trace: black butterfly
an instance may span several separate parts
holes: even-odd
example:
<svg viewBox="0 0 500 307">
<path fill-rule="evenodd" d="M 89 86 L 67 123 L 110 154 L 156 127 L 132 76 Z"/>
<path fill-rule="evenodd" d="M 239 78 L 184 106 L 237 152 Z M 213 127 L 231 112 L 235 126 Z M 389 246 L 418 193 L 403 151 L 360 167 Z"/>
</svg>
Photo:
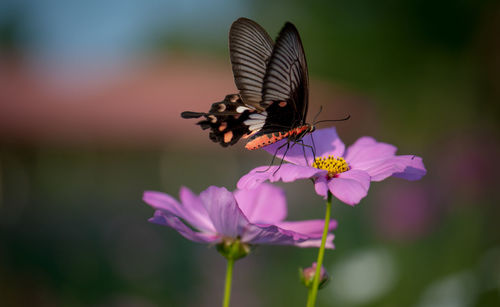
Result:
<svg viewBox="0 0 500 307">
<path fill-rule="evenodd" d="M 305 55 L 299 34 L 295 26 L 291 23 L 287 22 L 281 30 L 275 43 L 261 26 L 248 18 L 240 18 L 232 24 L 229 34 L 230 57 L 236 86 L 240 93 L 227 95 L 223 101 L 214 103 L 207 113 L 186 111 L 180 115 L 184 118 L 206 117 L 197 123 L 203 130 L 211 128 L 209 138 L 225 147 L 236 143 L 242 138 L 250 138 L 245 147 L 251 150 L 260 148 L 286 138 L 291 142 L 297 142 L 306 134 L 315 130 L 314 126 L 305 122 L 308 109 L 308 73 Z"/>
</svg>

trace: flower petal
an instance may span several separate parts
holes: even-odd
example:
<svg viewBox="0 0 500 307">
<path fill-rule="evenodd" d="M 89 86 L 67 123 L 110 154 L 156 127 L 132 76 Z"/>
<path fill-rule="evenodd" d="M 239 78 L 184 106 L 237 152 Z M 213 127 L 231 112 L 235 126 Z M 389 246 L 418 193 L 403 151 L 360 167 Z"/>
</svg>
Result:
<svg viewBox="0 0 500 307">
<path fill-rule="evenodd" d="M 316 178 L 314 183 L 315 185 L 315 190 L 318 195 L 322 196 L 326 199 L 327 198 L 327 194 L 329 189 L 328 185 L 328 181 L 326 177 L 327 176 L 321 176 Z"/>
<path fill-rule="evenodd" d="M 286 221 L 275 224 L 281 228 L 299 233 L 304 234 L 312 238 L 321 238 L 324 229 L 324 220 L 318 220 L 291 221 Z M 334 230 L 337 226 L 337 221 L 332 219 L 329 224 L 329 231 Z"/>
<path fill-rule="evenodd" d="M 338 135 L 334 127 L 330 127 L 328 128 L 316 130 L 312 135 L 314 140 L 314 144 L 311 140 L 311 144 L 316 147 L 316 157 L 327 156 L 332 155 L 337 157 L 339 156 L 343 156 L 345 152 L 345 144 L 341 140 Z"/>
<path fill-rule="evenodd" d="M 289 245 L 293 245 L 296 240 L 304 241 L 307 238 L 304 236 L 298 236 L 294 237 L 292 232 L 282 231 L 275 225 L 264 225 L 250 224 L 247 228 L 242 236 L 242 241 L 247 242 L 251 244 L 270 244 Z"/>
<path fill-rule="evenodd" d="M 390 176 L 399 174 L 396 176 L 410 180 L 416 180 L 421 178 L 426 172 L 421 158 L 409 155 L 403 156 L 396 156 L 395 153 L 397 149 L 395 146 L 386 143 L 376 142 L 372 137 L 362 137 L 356 141 L 353 145 L 348 148 L 345 158 L 351 169 L 358 169 L 366 171 L 371 177 L 371 181 L 380 181 Z"/>
<path fill-rule="evenodd" d="M 413 156 L 400 156 L 400 159 L 406 162 L 406 167 L 402 172 L 394 173 L 393 176 L 413 181 L 418 180 L 426 174 L 426 169 L 424 165 L 421 157 Z"/>
<path fill-rule="evenodd" d="M 329 188 L 333 195 L 343 202 L 350 205 L 355 205 L 359 203 L 361 199 L 366 196 L 369 188 L 370 182 L 370 177 L 368 173 L 364 171 L 360 170 L 351 170 L 346 172 L 339 174 L 339 177 L 331 179 L 328 184 Z"/>
<path fill-rule="evenodd" d="M 312 238 L 304 234 L 281 228 L 274 225 L 266 225 L 250 224 L 242 237 L 242 241 L 252 244 L 264 244 L 287 245 L 292 245 L 302 247 L 319 247 L 321 242 L 321 236 Z M 327 247 L 333 248 L 333 244 L 331 242 L 333 239 L 333 235 Z"/>
<path fill-rule="evenodd" d="M 267 180 L 271 182 L 281 181 L 286 182 L 292 182 L 298 179 L 304 179 L 311 178 L 315 176 L 326 175 L 327 171 L 305 166 L 290 164 L 283 164 L 280 166 L 263 166 L 255 168 L 245 175 L 239 180 L 237 185 L 239 189 L 251 189 L 257 187 L 261 183 Z"/>
<path fill-rule="evenodd" d="M 237 190 L 233 193 L 240 208 L 251 223 L 264 223 L 273 224 L 285 219 L 287 213 L 286 200 L 284 192 L 282 189 L 273 185 L 264 183 L 259 185 L 254 189 L 249 189 Z"/>
<path fill-rule="evenodd" d="M 211 221 L 207 211 L 199 197 L 196 195 L 189 189 L 185 187 L 181 187 L 180 193 L 180 199 L 184 208 L 185 216 L 184 214 L 184 219 L 192 226 L 202 231 L 212 232 L 215 233 L 216 231 L 212 222 Z"/>
<path fill-rule="evenodd" d="M 406 155 L 408 156 L 398 156 L 375 162 L 368 168 L 364 170 L 369 173 L 372 181 L 380 181 L 385 179 L 393 175 L 398 174 L 398 177 L 404 178 L 410 180 L 416 180 L 421 178 L 426 172 L 424 165 L 423 167 L 422 159 L 418 157 L 414 156 Z"/>
<path fill-rule="evenodd" d="M 301 242 L 294 244 L 295 246 L 304 248 L 311 247 L 320 247 L 321 243 L 321 238 L 316 238 L 318 239 L 312 239 Z M 334 234 L 328 234 L 327 237 L 326 241 L 325 248 L 329 249 L 333 249 L 335 248 L 333 242 L 334 238 Z"/>
<path fill-rule="evenodd" d="M 315 150 L 316 157 L 332 155 L 338 156 L 342 156 L 345 150 L 345 146 L 338 136 L 335 127 L 331 127 L 329 128 L 317 130 L 303 137 L 302 140 L 297 143 L 292 142 L 287 139 L 283 140 L 265 147 L 263 149 L 281 159 L 285 156 L 284 160 L 297 165 L 310 166 L 314 160 L 312 148 L 316 149 Z M 286 142 L 291 142 L 287 152 L 287 149 Z M 306 156 L 307 160 L 303 157 Z M 283 147 L 279 149 L 282 145 Z"/>
<path fill-rule="evenodd" d="M 163 210 L 172 214 L 179 217 L 184 219 L 184 211 L 176 199 L 167 194 L 159 192 L 153 191 L 145 191 L 143 194 L 143 201 L 154 208 L 159 210 Z"/>
<path fill-rule="evenodd" d="M 215 233 L 211 233 L 195 232 L 190 228 L 185 225 L 179 218 L 171 214 L 161 210 L 157 210 L 152 218 L 149 219 L 150 222 L 170 227 L 174 229 L 186 238 L 192 241 L 202 243 L 208 243 L 217 241 L 220 238 Z"/>
<path fill-rule="evenodd" d="M 211 186 L 200 194 L 200 198 L 209 215 L 212 222 L 218 234 L 230 237 L 235 238 L 241 235 L 249 223 L 247 219 L 239 208 L 232 193 L 225 188 L 222 188 Z"/>
<path fill-rule="evenodd" d="M 361 137 L 352 145 L 348 147 L 345 157 L 345 159 L 349 164 L 353 168 L 360 169 L 364 169 L 363 166 L 366 163 L 374 160 L 378 160 L 393 157 L 398 149 L 394 146 L 386 143 L 377 142 L 374 138 L 370 137 Z"/>
</svg>

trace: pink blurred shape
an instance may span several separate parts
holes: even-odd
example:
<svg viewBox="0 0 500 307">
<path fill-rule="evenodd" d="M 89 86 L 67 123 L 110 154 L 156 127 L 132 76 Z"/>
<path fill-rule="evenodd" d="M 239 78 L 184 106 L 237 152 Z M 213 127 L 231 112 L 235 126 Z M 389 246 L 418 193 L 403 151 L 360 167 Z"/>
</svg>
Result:
<svg viewBox="0 0 500 307">
<path fill-rule="evenodd" d="M 229 60 L 196 57 L 170 56 L 166 59 L 155 58 L 126 64 L 116 72 L 109 72 L 106 68 L 89 75 L 88 71 L 71 71 L 54 78 L 54 72 L 46 67 L 41 71 L 16 58 L 3 56 L 0 60 L 0 141 L 11 143 L 81 145 L 108 145 L 158 146 L 171 142 L 188 144 L 195 143 L 199 146 L 213 146 L 206 133 L 194 125 L 194 121 L 180 119 L 180 113 L 185 110 L 206 111 L 213 102 L 222 100 L 226 94 L 236 92 Z M 371 123 L 376 115 L 366 106 L 359 106 L 365 100 L 332 87 L 333 85 L 312 80 L 310 113 L 311 119 L 322 104 L 325 108 L 320 118 L 342 118 L 348 113 L 364 122 Z M 351 123 L 345 122 L 346 127 Z"/>
<path fill-rule="evenodd" d="M 416 240 L 424 236 L 432 231 L 438 217 L 439 210 L 431 201 L 428 190 L 424 184 L 415 182 L 397 182 L 393 181 L 383 186 L 378 190 L 376 202 L 371 213 L 373 217 L 373 224 L 377 234 L 386 239 L 403 242 Z"/>
</svg>

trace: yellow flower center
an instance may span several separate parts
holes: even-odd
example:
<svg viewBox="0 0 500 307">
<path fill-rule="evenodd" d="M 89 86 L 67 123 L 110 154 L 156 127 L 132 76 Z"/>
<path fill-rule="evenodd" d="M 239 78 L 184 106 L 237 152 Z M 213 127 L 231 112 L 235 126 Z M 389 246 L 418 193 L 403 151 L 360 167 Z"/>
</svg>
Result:
<svg viewBox="0 0 500 307">
<path fill-rule="evenodd" d="M 319 169 L 327 170 L 328 172 L 328 176 L 331 178 L 336 177 L 337 174 L 345 172 L 349 170 L 349 166 L 345 160 L 341 157 L 336 158 L 332 155 L 331 155 L 327 157 L 323 157 L 315 158 L 315 160 L 312 164 L 313 167 Z"/>
</svg>

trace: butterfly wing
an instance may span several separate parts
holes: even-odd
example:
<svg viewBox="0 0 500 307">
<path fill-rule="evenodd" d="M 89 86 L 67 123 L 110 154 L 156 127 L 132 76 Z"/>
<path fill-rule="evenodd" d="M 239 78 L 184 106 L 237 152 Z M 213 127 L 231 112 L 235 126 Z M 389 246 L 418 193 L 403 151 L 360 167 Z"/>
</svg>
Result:
<svg viewBox="0 0 500 307">
<path fill-rule="evenodd" d="M 265 107 L 261 105 L 262 100 L 262 87 L 263 85 L 268 63 L 272 55 L 274 42 L 263 28 L 252 20 L 245 18 L 240 18 L 232 24 L 229 34 L 229 47 L 233 73 L 236 86 L 244 103 L 253 108 L 263 111 Z"/>
<path fill-rule="evenodd" d="M 252 132 L 249 125 L 244 123 L 254 111 L 245 104 L 243 102 L 238 94 L 231 94 L 226 96 L 223 101 L 213 103 L 208 113 L 187 111 L 181 113 L 181 117 L 188 119 L 204 117 L 205 118 L 197 123 L 203 130 L 210 129 L 209 137 L 214 142 L 219 143 L 224 147 L 235 144 L 243 137 L 249 136 Z"/>
<path fill-rule="evenodd" d="M 267 116 L 265 124 L 259 134 L 270 132 L 287 130 L 305 124 L 308 108 L 308 73 L 307 64 L 303 47 L 299 34 L 295 26 L 287 21 L 279 34 L 265 74 L 263 86 L 263 103 L 269 106 L 266 108 Z"/>
<path fill-rule="evenodd" d="M 301 41 L 297 29 L 290 23 L 286 23 L 281 31 L 273 49 L 273 42 L 265 30 L 256 23 L 246 18 L 241 18 L 232 23 L 229 38 L 231 61 L 236 85 L 241 94 L 227 95 L 223 101 L 213 103 L 208 113 L 187 111 L 180 114 L 184 118 L 205 118 L 197 123 L 203 129 L 210 129 L 210 139 L 225 147 L 237 143 L 239 139 L 251 136 L 257 137 L 265 133 L 287 131 L 304 123 L 307 114 L 308 100 L 308 83 L 307 66 Z"/>
</svg>

